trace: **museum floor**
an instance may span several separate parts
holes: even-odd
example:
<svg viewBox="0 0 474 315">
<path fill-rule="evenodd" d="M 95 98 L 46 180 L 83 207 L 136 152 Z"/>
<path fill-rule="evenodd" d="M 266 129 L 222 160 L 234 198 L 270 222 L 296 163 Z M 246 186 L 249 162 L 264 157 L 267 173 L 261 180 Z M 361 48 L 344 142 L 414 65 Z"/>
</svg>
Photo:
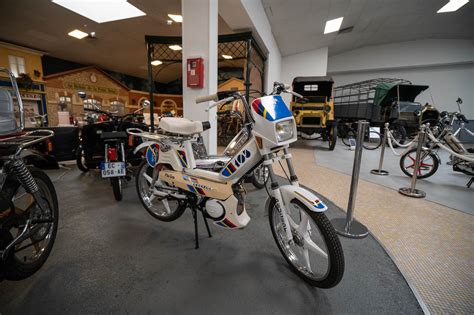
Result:
<svg viewBox="0 0 474 315">
<path fill-rule="evenodd" d="M 375 168 L 379 151 L 363 151 L 361 178 L 358 191 L 355 216 L 368 227 L 372 235 L 378 239 L 392 257 L 397 265 L 432 313 L 440 314 L 453 313 L 471 313 L 474 306 L 472 263 L 474 258 L 473 233 L 474 221 L 472 215 L 459 211 L 425 199 L 415 199 L 402 196 L 394 189 L 367 181 L 369 175 L 365 175 L 364 170 Z M 339 153 L 336 158 L 326 150 L 326 144 L 318 141 L 300 141 L 292 149 L 296 170 L 302 184 L 313 189 L 326 197 L 342 208 L 346 210 L 351 176 L 347 172 L 352 168 L 352 152 L 346 150 L 345 145 L 339 144 L 336 149 Z M 471 188 L 462 201 L 462 209 L 473 209 L 474 199 Z M 444 189 L 464 190 L 468 177 L 463 175 L 463 180 L 454 183 Z M 380 177 L 369 181 L 393 180 L 394 173 L 388 177 Z M 436 194 L 436 191 L 426 189 L 428 196 Z M 409 185 L 409 180 L 405 179 L 405 186 Z M 443 163 L 440 168 L 449 168 Z M 331 169 L 320 165 L 331 165 Z M 422 189 L 430 185 L 425 183 Z"/>
<path fill-rule="evenodd" d="M 327 290 L 312 288 L 300 280 L 288 267 L 272 238 L 267 216 L 262 205 L 267 196 L 265 189 L 256 190 L 249 184 L 248 211 L 252 220 L 247 228 L 241 231 L 228 231 L 212 226 L 213 238 L 207 238 L 201 219 L 201 249 L 194 250 L 192 218 L 189 210 L 179 220 L 169 223 L 156 221 L 143 209 L 137 198 L 134 185 L 129 185 L 125 190 L 124 200 L 118 204 L 113 198 L 109 182 L 100 179 L 96 171 L 83 175 L 74 168 L 50 172 L 59 195 L 61 213 L 58 236 L 51 256 L 41 270 L 30 278 L 20 282 L 3 281 L 0 285 L 0 314 L 124 313 L 259 314 L 310 314 L 385 313 L 422 314 L 422 308 L 403 276 L 380 244 L 371 236 L 361 240 L 341 239 L 345 255 L 346 269 L 344 278 L 337 287 Z M 341 217 L 345 214 L 329 201 L 323 198 L 329 205 L 328 217 Z"/>
</svg>

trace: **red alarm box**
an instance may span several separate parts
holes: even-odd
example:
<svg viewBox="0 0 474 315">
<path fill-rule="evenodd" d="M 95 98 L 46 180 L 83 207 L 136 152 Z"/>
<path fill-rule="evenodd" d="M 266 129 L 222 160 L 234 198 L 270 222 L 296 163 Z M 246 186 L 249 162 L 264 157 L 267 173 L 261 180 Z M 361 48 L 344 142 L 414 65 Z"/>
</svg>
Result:
<svg viewBox="0 0 474 315">
<path fill-rule="evenodd" d="M 187 87 L 194 88 L 203 88 L 204 82 L 204 59 L 200 57 L 196 57 L 198 58 L 191 58 L 187 59 Z"/>
</svg>

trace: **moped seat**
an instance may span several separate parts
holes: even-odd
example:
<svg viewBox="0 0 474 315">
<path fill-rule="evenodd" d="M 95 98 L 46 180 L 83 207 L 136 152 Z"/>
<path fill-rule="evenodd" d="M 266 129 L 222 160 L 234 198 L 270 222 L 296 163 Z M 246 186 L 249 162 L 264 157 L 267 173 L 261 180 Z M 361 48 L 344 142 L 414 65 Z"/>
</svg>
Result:
<svg viewBox="0 0 474 315">
<path fill-rule="evenodd" d="M 101 135 L 101 139 L 104 140 L 114 140 L 127 139 L 128 137 L 127 133 L 122 131 L 116 131 L 112 132 L 103 132 Z"/>
<path fill-rule="evenodd" d="M 184 118 L 164 117 L 159 121 L 159 127 L 164 131 L 171 133 L 183 135 L 191 135 L 200 133 L 210 128 L 210 123 L 208 122 L 192 121 L 188 119 Z"/>
</svg>

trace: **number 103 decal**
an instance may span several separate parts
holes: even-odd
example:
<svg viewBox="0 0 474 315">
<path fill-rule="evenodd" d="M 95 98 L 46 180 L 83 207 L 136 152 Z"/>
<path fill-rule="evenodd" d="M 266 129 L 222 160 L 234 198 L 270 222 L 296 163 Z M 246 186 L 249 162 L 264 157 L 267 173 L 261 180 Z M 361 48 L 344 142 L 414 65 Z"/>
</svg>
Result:
<svg viewBox="0 0 474 315">
<path fill-rule="evenodd" d="M 230 162 L 228 163 L 224 169 L 221 174 L 226 177 L 228 177 L 235 173 L 238 168 L 245 163 L 246 159 L 247 159 L 251 156 L 251 152 L 250 151 L 246 149 Z"/>
</svg>

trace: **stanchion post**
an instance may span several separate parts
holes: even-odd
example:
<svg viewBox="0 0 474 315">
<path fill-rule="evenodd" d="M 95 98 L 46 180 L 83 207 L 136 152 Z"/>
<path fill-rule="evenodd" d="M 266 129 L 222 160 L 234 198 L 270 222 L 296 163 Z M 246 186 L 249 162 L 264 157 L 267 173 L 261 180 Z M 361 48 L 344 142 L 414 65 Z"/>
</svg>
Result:
<svg viewBox="0 0 474 315">
<path fill-rule="evenodd" d="M 374 169 L 370 171 L 372 173 L 370 174 L 379 175 L 383 175 L 381 176 L 389 175 L 389 172 L 385 170 L 382 169 L 384 157 L 384 153 L 387 141 L 388 133 L 389 132 L 390 132 L 388 127 L 389 125 L 389 123 L 385 123 L 384 128 L 385 126 L 382 141 L 381 152 L 380 156 L 378 169 Z"/>
<path fill-rule="evenodd" d="M 331 220 L 332 223 L 337 233 L 343 236 L 351 238 L 362 238 L 368 236 L 368 229 L 362 224 L 353 218 L 359 178 L 363 144 L 366 129 L 369 123 L 365 121 L 359 121 L 358 124 L 356 147 L 354 160 L 352 174 L 350 190 L 347 213 L 346 214 L 346 218 L 339 218 Z"/>
<path fill-rule="evenodd" d="M 416 184 L 417 180 L 418 172 L 420 165 L 421 156 L 426 133 L 425 130 L 426 126 L 422 125 L 419 132 L 418 137 L 418 143 L 417 148 L 414 168 L 410 187 L 403 187 L 399 189 L 399 193 L 409 197 L 418 198 L 422 198 L 426 197 L 426 193 L 422 190 L 416 189 Z"/>
</svg>

